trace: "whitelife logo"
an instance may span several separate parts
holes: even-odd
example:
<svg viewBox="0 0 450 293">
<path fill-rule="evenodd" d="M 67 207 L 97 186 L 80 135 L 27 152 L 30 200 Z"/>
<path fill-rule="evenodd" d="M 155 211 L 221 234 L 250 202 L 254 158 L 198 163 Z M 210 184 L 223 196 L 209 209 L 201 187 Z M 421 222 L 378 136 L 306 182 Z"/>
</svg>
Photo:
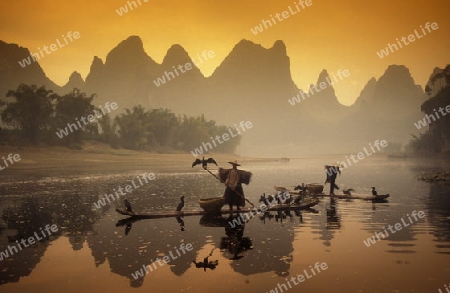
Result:
<svg viewBox="0 0 450 293">
<path fill-rule="evenodd" d="M 299 103 L 303 100 L 312 96 L 317 93 L 318 93 L 322 90 L 326 89 L 328 86 L 332 86 L 334 84 L 327 75 L 326 79 L 326 83 L 325 81 L 320 82 L 320 84 L 317 84 L 311 85 L 310 90 L 306 93 L 305 93 L 300 89 L 298 94 L 294 97 L 290 99 L 288 99 L 288 102 L 293 106 L 298 103 Z M 332 75 L 333 79 L 336 83 L 343 79 L 345 77 L 351 76 L 349 70 L 343 70 L 339 69 L 335 75 L 332 71 Z M 337 76 L 339 76 L 340 80 L 336 78 L 336 74 Z M 320 88 L 317 87 L 319 86 Z"/>
<path fill-rule="evenodd" d="M 3 170 L 11 165 L 20 161 L 21 159 L 20 155 L 18 154 L 13 154 L 15 155 L 9 154 L 5 160 L 5 157 L 2 157 L 5 168 L 4 166 L 3 168 L 0 162 L 0 171 Z M 8 165 L 8 160 L 11 163 L 9 164 Z"/>
<path fill-rule="evenodd" d="M 31 65 L 32 61 L 36 63 L 36 59 L 39 60 L 45 57 L 44 52 L 48 55 L 60 48 L 61 48 L 69 44 L 67 38 L 72 42 L 75 40 L 80 38 L 80 33 L 77 31 L 73 32 L 73 34 L 71 31 L 67 32 L 66 36 L 62 35 L 63 39 L 63 42 L 60 41 L 58 37 L 56 40 L 56 44 L 54 43 L 49 46 L 44 46 L 42 50 L 40 47 L 38 47 L 39 53 L 34 53 L 30 52 L 30 56 L 27 57 L 29 58 L 23 59 L 24 60 L 18 62 L 21 67 L 23 68 L 28 65 Z"/>
<path fill-rule="evenodd" d="M 217 147 L 216 141 L 216 139 L 219 144 L 222 144 L 230 139 L 230 135 L 231 135 L 231 139 L 241 134 L 239 127 L 241 128 L 244 133 L 247 129 L 251 129 L 253 127 L 252 122 L 248 121 L 247 122 L 241 121 L 238 128 L 235 123 L 234 125 L 237 132 L 235 135 L 230 128 L 227 129 L 230 134 L 229 136 L 228 133 L 223 133 L 222 136 L 216 135 L 216 137 L 215 138 L 211 137 L 211 141 L 214 145 L 214 147 Z M 208 142 L 203 142 L 199 147 L 194 149 L 194 151 L 191 151 L 192 155 L 195 157 L 207 152 L 213 148 L 212 144 Z M 222 142 L 220 139 L 221 137 L 223 140 Z"/>
<path fill-rule="evenodd" d="M 138 8 L 138 4 L 137 3 L 139 3 L 139 6 L 142 6 L 141 0 L 138 0 L 136 4 L 136 1 L 127 1 L 127 4 L 123 6 L 118 9 L 116 9 L 116 13 L 120 16 L 121 16 L 136 8 Z M 149 0 L 142 0 L 145 3 L 149 2 Z M 127 9 L 129 8 L 130 10 Z M 133 7 L 134 5 L 134 9 Z"/>
<path fill-rule="evenodd" d="M 424 37 L 428 33 L 426 32 L 427 30 L 429 34 L 433 31 L 431 30 L 436 30 L 439 28 L 437 23 L 435 22 L 432 23 L 428 22 L 425 25 L 425 29 L 420 25 L 421 30 L 423 34 L 424 35 L 420 35 L 420 33 L 415 29 L 413 34 L 408 35 L 408 37 L 403 37 L 402 36 L 401 41 L 397 38 L 396 39 L 398 46 L 394 43 L 393 45 L 389 43 L 385 49 L 380 50 L 377 54 L 380 59 L 381 59 L 389 55 L 389 54 L 399 50 L 399 47 L 403 49 L 402 43 L 406 46 L 415 41 L 419 39 Z M 408 41 L 405 40 L 408 39 Z"/>
<path fill-rule="evenodd" d="M 393 234 L 401 230 L 405 227 L 405 228 L 416 222 L 420 219 L 424 218 L 426 214 L 422 211 L 417 212 L 414 210 L 411 216 L 407 214 L 408 219 L 409 223 L 405 222 L 403 218 L 401 218 L 401 223 L 397 223 L 393 226 L 389 224 L 387 228 L 383 227 L 382 229 L 384 229 L 384 233 L 382 232 L 375 232 L 374 235 L 366 240 L 363 240 L 363 243 L 368 247 L 375 244 L 376 242 L 381 240 L 380 236 L 384 239 L 388 237 L 390 235 L 387 231 L 389 228 L 389 231 Z M 415 222 L 414 222 L 411 217 L 412 216 L 414 218 Z M 395 230 L 392 229 L 395 228 Z M 377 240 L 375 238 L 376 236 Z"/>
<path fill-rule="evenodd" d="M 202 56 L 201 58 L 199 54 L 196 54 L 198 58 L 192 59 L 192 63 L 188 62 L 184 64 L 180 64 L 176 67 L 172 65 L 173 71 L 165 71 L 163 75 L 155 80 L 153 80 L 153 83 L 158 87 L 165 84 L 171 80 L 176 78 L 177 77 L 181 75 L 178 71 L 178 69 L 181 73 L 185 73 L 190 70 L 193 69 L 193 64 L 198 68 L 199 65 L 202 64 L 208 60 L 215 57 L 215 54 L 213 50 L 209 50 L 209 51 L 204 50 L 201 55 Z"/>
<path fill-rule="evenodd" d="M 295 9 L 294 9 L 290 6 L 288 6 L 288 10 L 284 11 L 281 13 L 276 13 L 274 18 L 272 14 L 271 16 L 270 14 L 270 20 L 262 20 L 260 25 L 256 26 L 255 27 L 250 29 L 253 34 L 256 35 L 264 31 L 264 29 L 267 29 L 288 18 L 304 10 L 308 7 L 312 5 L 312 0 L 299 0 L 298 3 L 294 1 Z M 278 22 L 274 19 L 277 18 Z"/>
<path fill-rule="evenodd" d="M 160 267 L 165 265 L 181 256 L 179 249 L 181 250 L 183 254 L 185 254 L 189 251 L 193 251 L 193 247 L 191 243 L 185 244 L 186 243 L 181 243 L 179 247 L 180 248 L 175 248 L 176 255 L 174 255 L 173 251 L 169 251 L 169 255 L 166 255 L 161 258 L 156 258 L 156 261 L 150 260 L 151 264 L 146 266 L 147 265 L 143 265 L 141 269 L 136 271 L 130 275 L 136 280 L 143 277 L 150 272 L 157 269 L 156 262 Z"/>
<path fill-rule="evenodd" d="M 56 132 L 56 135 L 61 139 L 66 136 L 69 135 L 69 129 L 71 133 L 75 130 L 75 131 L 82 128 L 84 126 L 85 126 L 95 121 L 95 119 L 98 119 L 102 117 L 101 113 L 100 115 L 96 110 L 94 110 L 94 114 L 90 114 L 87 118 L 83 116 L 79 119 L 83 122 L 84 125 L 82 126 L 78 118 L 76 118 L 76 123 L 78 124 L 78 128 L 75 123 L 67 123 L 67 127 Z M 118 107 L 117 103 L 113 102 L 113 103 L 106 102 L 104 107 L 108 110 L 108 115 L 112 110 L 116 110 Z M 100 107 L 103 114 L 104 115 L 106 115 L 105 111 L 101 105 Z"/>
<path fill-rule="evenodd" d="M 430 122 L 431 124 L 431 117 L 433 120 L 433 122 L 435 122 L 443 116 L 446 116 L 448 112 L 449 114 L 450 112 L 450 105 L 447 105 L 445 108 L 445 113 L 443 107 L 439 107 L 439 109 L 438 109 L 442 116 L 439 116 L 438 111 L 437 112 L 435 108 L 434 111 L 434 113 L 429 115 L 427 113 L 425 116 L 423 120 L 419 120 L 416 124 L 415 122 L 414 124 L 419 131 L 422 127 L 428 126 L 427 125 L 427 120 L 429 125 Z"/>
<path fill-rule="evenodd" d="M 39 236 L 38 232 L 34 232 L 34 236 L 35 237 L 31 236 L 26 239 L 21 239 L 20 244 L 18 240 L 16 240 L 16 245 L 10 246 L 8 245 L 7 249 L 4 251 L 0 251 L 0 261 L 9 257 L 10 256 L 14 255 L 14 253 L 17 253 L 23 249 L 22 246 L 26 248 L 34 244 L 38 241 L 40 241 L 48 237 L 53 233 L 55 233 L 59 230 L 56 224 L 47 224 L 44 229 L 40 228 L 39 228 L 41 233 L 43 237 Z"/>
</svg>

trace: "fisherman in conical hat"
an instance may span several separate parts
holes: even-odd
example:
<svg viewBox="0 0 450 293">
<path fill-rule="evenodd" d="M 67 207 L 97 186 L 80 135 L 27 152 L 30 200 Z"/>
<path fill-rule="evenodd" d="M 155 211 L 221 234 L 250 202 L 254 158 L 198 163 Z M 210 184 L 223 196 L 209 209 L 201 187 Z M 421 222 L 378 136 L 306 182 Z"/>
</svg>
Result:
<svg viewBox="0 0 450 293">
<path fill-rule="evenodd" d="M 334 195 L 334 188 L 339 189 L 339 188 L 335 183 L 337 176 L 338 173 L 341 174 L 338 163 L 334 165 L 325 165 L 327 176 L 326 180 L 324 184 L 329 183 L 330 183 L 330 195 Z"/>
<path fill-rule="evenodd" d="M 219 178 L 222 183 L 225 183 L 226 188 L 224 194 L 225 204 L 228 204 L 231 211 L 235 205 L 239 211 L 241 206 L 245 206 L 245 199 L 242 184 L 249 184 L 252 173 L 245 171 L 236 169 L 238 168 L 236 167 L 241 166 L 236 160 L 227 162 L 232 165 L 232 169 L 227 169 L 219 168 Z"/>
</svg>

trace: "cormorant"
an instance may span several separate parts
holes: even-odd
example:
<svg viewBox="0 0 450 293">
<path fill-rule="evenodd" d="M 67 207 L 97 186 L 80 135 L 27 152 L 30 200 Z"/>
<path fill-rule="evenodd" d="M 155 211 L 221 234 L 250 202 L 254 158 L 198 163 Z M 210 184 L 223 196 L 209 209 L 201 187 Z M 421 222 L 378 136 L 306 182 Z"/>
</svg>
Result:
<svg viewBox="0 0 450 293">
<path fill-rule="evenodd" d="M 351 195 L 351 192 L 356 190 L 353 189 L 351 188 L 347 189 L 344 189 L 343 192 L 345 195 Z"/>
<path fill-rule="evenodd" d="M 270 193 L 267 199 L 270 204 L 273 202 L 274 198 Z"/>
<path fill-rule="evenodd" d="M 129 203 L 128 199 L 125 198 L 124 202 L 126 209 L 129 213 L 132 213 L 133 212 L 132 209 L 130 202 Z"/>
<path fill-rule="evenodd" d="M 218 166 L 216 162 L 213 158 L 209 158 L 205 160 L 204 156 L 202 159 L 203 160 L 197 159 L 192 163 L 192 167 L 193 167 L 199 164 L 202 164 L 202 167 L 205 169 L 207 169 L 207 165 L 208 163 L 212 163 L 216 165 L 217 166 Z"/>
<path fill-rule="evenodd" d="M 286 198 L 284 204 L 289 204 L 293 201 L 293 197 L 291 194 L 290 196 Z"/>
<path fill-rule="evenodd" d="M 294 190 L 307 191 L 307 187 L 304 185 L 305 186 L 297 185 L 294 189 Z"/>
<path fill-rule="evenodd" d="M 377 196 L 377 192 L 375 188 L 376 187 L 372 187 L 372 195 Z"/>
<path fill-rule="evenodd" d="M 180 199 L 181 201 L 178 205 L 176 209 L 176 211 L 181 211 L 184 206 L 184 195 L 183 195 L 179 197 L 181 198 Z"/>
<path fill-rule="evenodd" d="M 260 196 L 259 202 L 261 202 L 265 204 L 267 206 L 269 206 L 269 202 L 265 195 L 265 193 L 262 193 L 264 194 Z"/>
</svg>

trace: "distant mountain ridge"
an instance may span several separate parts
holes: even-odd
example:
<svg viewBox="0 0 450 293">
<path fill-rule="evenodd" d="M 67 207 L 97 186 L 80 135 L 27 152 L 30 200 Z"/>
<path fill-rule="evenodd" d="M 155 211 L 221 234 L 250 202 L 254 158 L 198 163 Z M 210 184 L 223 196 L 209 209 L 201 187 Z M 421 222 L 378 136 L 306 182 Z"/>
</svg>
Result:
<svg viewBox="0 0 450 293">
<path fill-rule="evenodd" d="M 160 65 L 145 53 L 142 41 L 138 36 L 131 36 L 111 50 L 104 61 L 95 55 L 85 82 L 77 72 L 72 73 L 67 84 L 60 88 L 47 78 L 37 62 L 22 69 L 17 62 L 29 55 L 29 51 L 14 44 L 7 44 L 0 41 L 0 72 L 3 77 L 0 81 L 0 92 L 16 88 L 21 83 L 45 85 L 59 93 L 66 93 L 76 86 L 88 94 L 96 93 L 97 97 L 93 104 L 99 105 L 108 101 L 117 103 L 122 110 L 140 104 L 146 108 L 155 107 L 169 108 L 176 113 L 192 115 L 205 114 L 207 119 L 213 119 L 222 124 L 232 125 L 243 120 L 252 122 L 255 127 L 243 137 L 241 151 L 254 154 L 266 148 L 270 153 L 282 148 L 284 154 L 288 154 L 300 148 L 308 148 L 312 151 L 330 152 L 329 148 L 319 146 L 333 139 L 350 138 L 353 144 L 366 139 L 369 134 L 381 136 L 385 134 L 404 143 L 409 134 L 406 127 L 392 127 L 392 125 L 409 125 L 411 120 L 420 115 L 420 105 L 426 99 L 421 87 L 415 84 L 406 66 L 391 65 L 378 80 L 370 79 L 353 106 L 349 107 L 339 104 L 332 84 L 298 104 L 290 105 L 287 101 L 298 95 L 300 90 L 292 80 L 290 61 L 285 44 L 279 39 L 270 49 L 246 40 L 240 40 L 209 78 L 205 77 L 182 46 L 172 45 Z M 192 69 L 167 80 L 158 86 L 155 81 L 174 69 L 179 64 L 193 63 Z M 317 85 L 331 79 L 325 68 L 318 76 Z M 338 152 L 346 148 L 337 146 L 331 152 Z"/>
<path fill-rule="evenodd" d="M 26 83 L 35 84 L 39 86 L 44 85 L 49 89 L 56 90 L 60 88 L 48 78 L 40 66 L 38 62 L 32 62 L 24 67 L 22 67 L 18 62 L 30 56 L 30 51 L 27 49 L 14 44 L 8 44 L 0 40 L 0 89 L 1 97 L 4 97 L 7 91 L 11 89 L 16 89 L 19 84 L 25 81 Z"/>
</svg>

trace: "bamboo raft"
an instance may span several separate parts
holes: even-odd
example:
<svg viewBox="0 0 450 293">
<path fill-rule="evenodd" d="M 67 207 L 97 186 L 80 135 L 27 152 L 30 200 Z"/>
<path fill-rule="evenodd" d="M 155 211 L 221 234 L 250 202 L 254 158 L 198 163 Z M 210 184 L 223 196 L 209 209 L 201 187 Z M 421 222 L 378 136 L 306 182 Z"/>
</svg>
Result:
<svg viewBox="0 0 450 293">
<path fill-rule="evenodd" d="M 389 193 L 385 194 L 377 195 L 376 196 L 367 194 L 361 194 L 353 193 L 349 195 L 345 194 L 340 194 L 332 195 L 326 194 L 322 193 L 313 193 L 307 194 L 311 197 L 328 197 L 340 199 L 358 199 L 372 201 L 381 201 L 386 199 L 390 197 Z M 288 190 L 287 188 L 279 186 L 275 186 L 275 190 L 279 191 L 280 192 L 286 192 L 290 194 L 300 194 L 300 190 Z"/>
<path fill-rule="evenodd" d="M 124 209 L 117 209 L 116 210 L 119 214 L 127 216 L 134 219 L 152 219 L 174 217 L 199 216 L 197 215 L 214 215 L 213 213 L 209 213 L 205 211 L 201 210 L 181 211 L 176 211 L 158 212 L 137 214 L 135 213 L 131 213 Z M 266 211 L 284 211 L 291 210 L 289 211 L 309 209 L 319 203 L 319 200 L 314 198 L 308 198 L 298 204 L 281 204 L 274 206 L 269 207 Z M 235 213 L 248 213 L 256 210 L 262 212 L 258 206 L 253 207 L 255 208 L 244 208 L 240 210 L 232 210 L 224 209 L 217 212 L 216 215 Z"/>
</svg>

